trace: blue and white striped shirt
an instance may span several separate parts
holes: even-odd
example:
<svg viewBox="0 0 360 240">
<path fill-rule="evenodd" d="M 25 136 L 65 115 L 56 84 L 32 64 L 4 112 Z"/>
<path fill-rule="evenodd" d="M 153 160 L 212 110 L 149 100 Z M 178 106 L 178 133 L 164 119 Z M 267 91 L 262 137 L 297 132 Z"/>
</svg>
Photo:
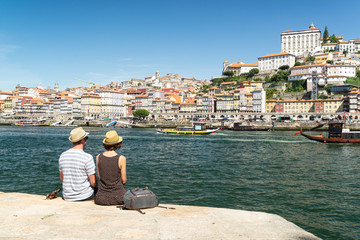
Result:
<svg viewBox="0 0 360 240">
<path fill-rule="evenodd" d="M 61 154 L 59 161 L 59 171 L 63 173 L 63 186 L 62 193 L 65 200 L 72 201 L 84 200 L 90 197 L 94 194 L 94 191 L 90 184 L 90 180 L 88 176 L 94 174 L 96 170 L 93 157 L 89 154 L 80 149 L 69 149 Z"/>
</svg>

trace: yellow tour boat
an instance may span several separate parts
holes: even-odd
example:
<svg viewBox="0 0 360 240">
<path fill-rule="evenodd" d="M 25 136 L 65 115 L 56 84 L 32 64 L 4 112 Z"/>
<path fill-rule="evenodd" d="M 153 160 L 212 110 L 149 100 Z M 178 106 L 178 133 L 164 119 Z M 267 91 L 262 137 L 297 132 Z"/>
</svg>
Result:
<svg viewBox="0 0 360 240">
<path fill-rule="evenodd" d="M 167 134 L 175 134 L 194 135 L 208 135 L 214 133 L 219 130 L 219 128 L 215 129 L 206 129 L 205 124 L 203 123 L 197 123 L 199 124 L 195 124 L 191 127 L 178 127 L 174 129 L 158 129 L 159 134 L 160 133 Z"/>
</svg>

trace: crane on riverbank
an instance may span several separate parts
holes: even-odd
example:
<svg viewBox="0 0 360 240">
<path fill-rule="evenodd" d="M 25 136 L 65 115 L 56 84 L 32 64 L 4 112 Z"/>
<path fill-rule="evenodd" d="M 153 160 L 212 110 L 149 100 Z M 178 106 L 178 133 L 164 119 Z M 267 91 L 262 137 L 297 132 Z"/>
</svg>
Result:
<svg viewBox="0 0 360 240">
<path fill-rule="evenodd" d="M 95 83 L 90 81 L 87 81 L 76 78 L 73 78 L 76 80 L 87 83 L 89 84 L 89 88 L 90 88 L 95 85 Z"/>
</svg>

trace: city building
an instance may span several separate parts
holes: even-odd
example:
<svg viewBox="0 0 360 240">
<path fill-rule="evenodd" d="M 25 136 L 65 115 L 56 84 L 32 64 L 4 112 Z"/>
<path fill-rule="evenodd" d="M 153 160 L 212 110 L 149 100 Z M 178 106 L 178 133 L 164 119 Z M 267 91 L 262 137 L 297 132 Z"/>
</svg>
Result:
<svg viewBox="0 0 360 240">
<path fill-rule="evenodd" d="M 5 99 L 8 97 L 14 95 L 10 92 L 8 92 L 0 91 L 0 100 L 4 100 Z"/>
<path fill-rule="evenodd" d="M 90 93 L 86 93 L 81 96 L 81 112 L 83 116 L 87 119 L 96 119 L 100 117 L 101 113 L 101 98 L 98 94 Z"/>
<path fill-rule="evenodd" d="M 253 91 L 253 111 L 256 112 L 262 112 L 262 113 L 266 112 L 266 93 L 264 89 L 262 88 L 258 88 Z"/>
<path fill-rule="evenodd" d="M 109 117 L 113 118 L 114 117 L 121 116 L 123 99 L 124 94 L 122 94 L 122 92 L 115 90 L 100 90 L 98 93 L 100 97 L 101 105 L 101 116 L 104 117 Z"/>
<path fill-rule="evenodd" d="M 277 69 L 282 66 L 287 65 L 290 67 L 293 67 L 295 63 L 295 55 L 284 52 L 280 53 L 272 54 L 265 55 L 261 57 L 258 58 L 259 71 L 262 72 L 270 72 Z"/>
<path fill-rule="evenodd" d="M 220 94 L 216 96 L 216 112 L 221 113 L 231 113 L 235 112 L 234 105 L 234 96 L 232 95 L 224 94 Z"/>
<path fill-rule="evenodd" d="M 342 99 L 320 99 L 316 100 L 266 100 L 266 112 L 271 113 L 271 112 L 288 113 L 288 114 L 295 113 L 338 113 L 344 111 L 343 105 L 344 103 Z"/>
<path fill-rule="evenodd" d="M 180 103 L 180 108 L 179 112 L 182 113 L 193 113 L 197 112 L 197 107 L 195 102 L 194 101 L 190 101 L 188 102 Z"/>
<path fill-rule="evenodd" d="M 243 63 L 240 59 L 237 63 L 233 63 L 229 64 L 228 61 L 225 60 L 223 63 L 223 72 L 230 71 L 234 72 L 234 76 L 239 76 L 242 74 L 249 73 L 251 69 L 255 69 L 254 68 L 258 69 L 258 63 L 251 64 L 247 64 Z"/>
<path fill-rule="evenodd" d="M 311 24 L 308 29 L 304 30 L 300 30 L 294 31 L 288 30 L 281 33 L 281 53 L 289 53 L 294 55 L 297 57 L 306 57 L 312 55 L 316 52 L 321 50 L 321 31 L 312 24 Z"/>
</svg>

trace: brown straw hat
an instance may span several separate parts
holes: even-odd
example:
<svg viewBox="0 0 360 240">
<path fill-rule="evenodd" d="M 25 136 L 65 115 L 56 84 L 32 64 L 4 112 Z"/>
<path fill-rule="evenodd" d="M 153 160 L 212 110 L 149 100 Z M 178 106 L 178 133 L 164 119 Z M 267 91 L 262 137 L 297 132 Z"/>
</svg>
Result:
<svg viewBox="0 0 360 240">
<path fill-rule="evenodd" d="M 89 135 L 89 133 L 84 131 L 82 127 L 78 127 L 78 128 L 73 129 L 70 134 L 69 140 L 72 142 L 77 142 L 81 140 Z"/>
<path fill-rule="evenodd" d="M 114 130 L 111 130 L 106 133 L 105 138 L 103 141 L 104 144 L 109 145 L 114 145 L 123 141 L 123 138 L 117 134 L 118 133 Z"/>
</svg>

